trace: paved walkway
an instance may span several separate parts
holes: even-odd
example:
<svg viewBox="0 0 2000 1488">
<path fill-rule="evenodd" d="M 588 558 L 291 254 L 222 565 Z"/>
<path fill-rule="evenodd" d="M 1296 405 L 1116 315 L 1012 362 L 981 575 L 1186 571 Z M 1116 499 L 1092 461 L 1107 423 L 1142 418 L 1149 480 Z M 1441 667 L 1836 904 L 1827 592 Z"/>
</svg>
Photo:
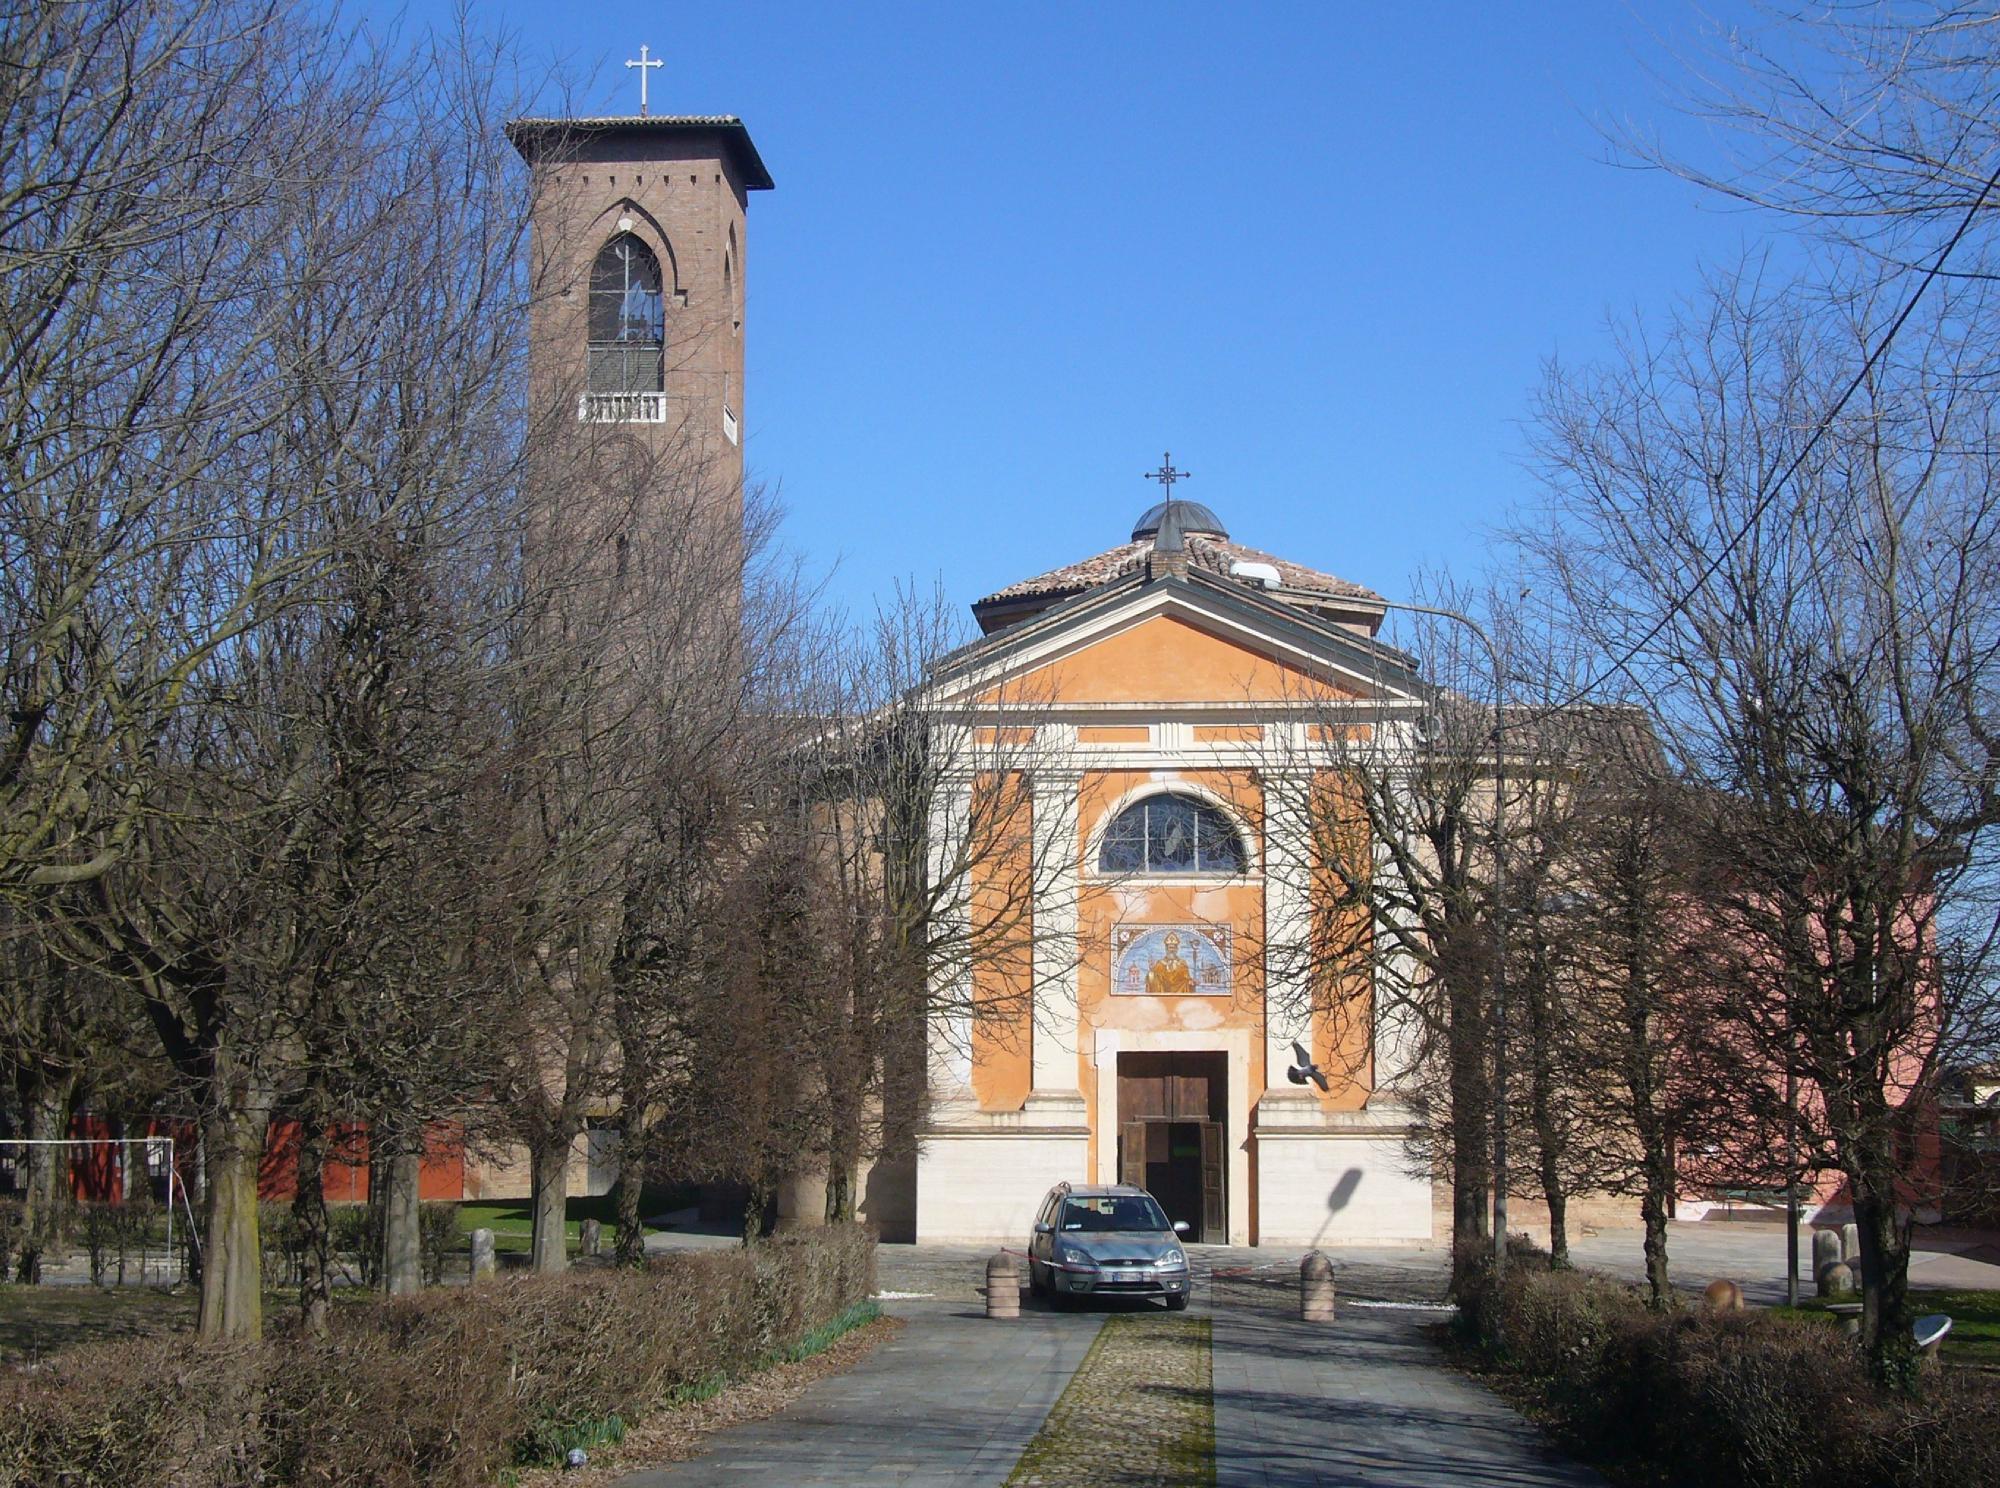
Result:
<svg viewBox="0 0 2000 1488">
<path fill-rule="evenodd" d="M 1101 1315 L 1027 1312 L 1018 1323 L 991 1322 L 962 1303 L 897 1302 L 886 1308 L 908 1322 L 895 1339 L 879 1345 L 851 1370 L 819 1380 L 779 1415 L 718 1433 L 700 1459 L 619 1479 L 618 1488 L 702 1488 L 706 1485 L 811 1485 L 815 1488 L 859 1488 L 875 1484 L 948 1485 L 952 1488 L 984 1488 L 1002 1484 L 1080 1364 L 1103 1321 Z"/>
<path fill-rule="evenodd" d="M 1295 1320 L 1296 1291 L 1246 1279 L 1218 1281 L 1195 1309 L 1213 1312 L 1213 1378 L 1218 1488 L 1411 1488 L 1471 1484 L 1519 1488 L 1601 1488 L 1602 1479 L 1555 1456 L 1540 1434 L 1497 1396 L 1447 1368 L 1423 1327 L 1441 1313 L 1343 1306 L 1333 1329 L 1307 1329 Z M 618 1488 L 706 1488 L 765 1483 L 831 1488 L 892 1484 L 1000 1488 L 1078 1367 L 1108 1313 L 1026 1310 L 1018 1323 L 991 1322 L 962 1302 L 911 1300 L 887 1304 L 908 1326 L 849 1371 L 817 1382 L 778 1416 L 720 1432 L 700 1459 L 619 1479 Z"/>
<path fill-rule="evenodd" d="M 1241 1296 L 1242 1289 L 1218 1283 L 1214 1300 L 1213 1355 L 1217 1488 L 1439 1488 L 1470 1484 L 1525 1488 L 1601 1488 L 1602 1478 L 1557 1456 L 1537 1430 L 1492 1392 L 1444 1366 L 1435 1343 L 1421 1330 L 1444 1314 L 1341 1307 L 1334 1327 L 1306 1327 L 1275 1295 Z"/>
<path fill-rule="evenodd" d="M 1448 1368 L 1423 1328 L 1444 1314 L 1404 1309 L 1442 1296 L 1447 1259 L 1439 1248 L 1336 1250 L 1342 1305 L 1332 1329 L 1308 1329 L 1296 1321 L 1297 1253 L 1192 1247 L 1198 1281 L 1195 1307 L 1213 1313 L 1213 1387 L 1218 1488 L 1422 1488 L 1461 1483 L 1518 1488 L 1600 1488 L 1600 1477 L 1555 1455 L 1541 1434 L 1495 1394 Z M 987 1322 L 978 1311 L 988 1247 L 887 1246 L 879 1256 L 885 1306 L 909 1325 L 852 1370 L 820 1381 L 778 1416 L 720 1433 L 700 1460 L 621 1479 L 620 1488 L 681 1488 L 761 1482 L 847 1488 L 896 1483 L 999 1488 L 1075 1372 L 1107 1314 L 1027 1310 L 1019 1323 Z M 1783 1230 L 1752 1224 L 1674 1225 L 1675 1281 L 1694 1289 L 1716 1274 L 1739 1277 L 1760 1300 L 1783 1295 Z M 1989 1284 L 1997 1269 L 1940 1236 L 1911 1266 L 1917 1284 Z M 1636 1230 L 1579 1235 L 1577 1260 L 1637 1279 L 1643 1263 Z"/>
</svg>

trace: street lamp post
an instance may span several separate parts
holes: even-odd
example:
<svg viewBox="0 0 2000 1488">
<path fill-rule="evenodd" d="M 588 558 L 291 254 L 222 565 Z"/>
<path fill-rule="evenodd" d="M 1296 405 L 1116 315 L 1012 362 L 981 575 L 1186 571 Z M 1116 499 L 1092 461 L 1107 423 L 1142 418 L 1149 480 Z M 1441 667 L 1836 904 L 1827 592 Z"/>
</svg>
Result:
<svg viewBox="0 0 2000 1488">
<path fill-rule="evenodd" d="M 1491 832 L 1495 949 L 1492 971 L 1492 986 L 1495 1015 L 1493 1131 L 1493 1260 L 1496 1279 L 1505 1270 L 1507 1259 L 1508 1197 L 1508 1018 L 1506 973 L 1507 915 L 1503 842 L 1505 780 L 1504 717 L 1504 670 L 1499 650 L 1484 627 L 1470 617 L 1449 609 L 1408 602 L 1376 601 L 1388 609 L 1427 615 L 1465 626 L 1484 647 L 1492 667 L 1494 687 L 1494 782 Z"/>
</svg>

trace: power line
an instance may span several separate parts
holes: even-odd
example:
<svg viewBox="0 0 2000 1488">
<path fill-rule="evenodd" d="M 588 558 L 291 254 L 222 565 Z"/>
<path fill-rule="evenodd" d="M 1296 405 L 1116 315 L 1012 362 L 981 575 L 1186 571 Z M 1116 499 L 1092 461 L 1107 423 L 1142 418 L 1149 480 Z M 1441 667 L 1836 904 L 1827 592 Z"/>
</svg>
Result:
<svg viewBox="0 0 2000 1488">
<path fill-rule="evenodd" d="M 1819 421 L 1806 442 L 1758 498 L 1747 517 L 1683 593 L 1671 603 L 1656 623 L 1637 641 L 1563 700 L 1539 709 L 1534 718 L 1539 719 L 1581 703 L 1651 644 L 1695 597 L 1752 530 L 1811 453 L 1885 353 L 1974 222 L 1977 213 L 2000 185 L 2000 167 L 1996 167 L 1967 209 L 1960 223 L 1856 373 Z"/>
</svg>

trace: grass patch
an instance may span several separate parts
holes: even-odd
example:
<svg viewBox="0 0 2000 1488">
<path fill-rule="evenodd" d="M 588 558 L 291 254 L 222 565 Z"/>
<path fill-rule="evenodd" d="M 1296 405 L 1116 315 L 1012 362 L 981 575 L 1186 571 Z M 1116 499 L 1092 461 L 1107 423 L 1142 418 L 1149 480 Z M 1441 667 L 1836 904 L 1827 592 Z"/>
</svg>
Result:
<svg viewBox="0 0 2000 1488">
<path fill-rule="evenodd" d="M 0 1364 L 17 1364 L 82 1343 L 142 1337 L 194 1329 L 198 1301 L 192 1289 L 170 1292 L 150 1287 L 100 1288 L 86 1285 L 0 1286 Z M 266 1297 L 267 1311 L 284 1304 L 279 1298 Z"/>
<path fill-rule="evenodd" d="M 604 1418 L 570 1423 L 541 1422 L 531 1429 L 516 1446 L 516 1462 L 520 1465 L 564 1466 L 570 1451 L 580 1449 L 586 1452 L 608 1445 L 616 1445 L 624 1440 L 627 1430 L 623 1418 L 615 1414 Z"/>
<path fill-rule="evenodd" d="M 1180 1315 L 1120 1314 L 1108 1318 L 1074 1377 L 1008 1479 L 1009 1488 L 1092 1488 L 1108 1481 L 1165 1485 L 1175 1488 L 1211 1488 L 1216 1479 L 1210 1319 Z"/>
<path fill-rule="evenodd" d="M 797 1363 L 824 1352 L 843 1335 L 877 1320 L 882 1316 L 879 1305 L 871 1300 L 864 1300 L 853 1305 L 834 1318 L 807 1333 L 793 1343 L 766 1357 L 765 1363 Z"/>
<path fill-rule="evenodd" d="M 1941 1358 L 1951 1363 L 2000 1368 L 2000 1290 L 1914 1289 L 1909 1292 L 1910 1310 L 1916 1317 L 1940 1312 L 1953 1318 L 1953 1327 L 1940 1348 Z M 1808 1298 L 1796 1309 L 1780 1306 L 1769 1308 L 1772 1314 L 1833 1324 L 1838 1320 L 1826 1310 L 1828 1299 Z"/>
<path fill-rule="evenodd" d="M 738 1375 L 717 1371 L 668 1389 L 661 1405 L 669 1410 L 687 1407 L 717 1398 L 740 1381 L 775 1365 L 799 1363 L 826 1352 L 842 1336 L 881 1319 L 881 1308 L 871 1300 L 862 1300 L 784 1347 L 771 1351 Z M 571 1450 L 579 1448 L 594 1455 L 599 1448 L 622 1443 L 627 1431 L 626 1421 L 615 1415 L 580 1421 L 540 1420 L 515 1445 L 515 1462 L 521 1466 L 562 1466 Z"/>
<path fill-rule="evenodd" d="M 482 1227 L 494 1231 L 496 1252 L 523 1253 L 529 1251 L 533 1228 L 533 1204 L 530 1198 L 466 1201 L 458 1206 L 462 1243 L 468 1245 L 471 1231 Z M 617 1231 L 615 1194 L 572 1197 L 566 1201 L 564 1225 L 567 1249 L 573 1254 L 580 1249 L 580 1230 L 583 1220 L 595 1219 L 603 1226 L 603 1245 L 607 1252 L 615 1243 Z"/>
</svg>

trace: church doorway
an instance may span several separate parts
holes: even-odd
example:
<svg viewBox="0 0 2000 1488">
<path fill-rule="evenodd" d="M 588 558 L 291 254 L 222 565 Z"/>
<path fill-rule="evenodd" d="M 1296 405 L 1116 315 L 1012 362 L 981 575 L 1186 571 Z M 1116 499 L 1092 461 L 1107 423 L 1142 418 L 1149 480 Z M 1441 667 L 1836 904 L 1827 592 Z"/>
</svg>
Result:
<svg viewBox="0 0 2000 1488">
<path fill-rule="evenodd" d="M 1189 1240 L 1221 1244 L 1227 1238 L 1224 1127 L 1227 1116 L 1227 1061 L 1224 1052 L 1125 1052 L 1118 1055 L 1117 1082 L 1120 1181 L 1145 1187 L 1157 1198 L 1170 1220 L 1187 1222 Z"/>
</svg>

